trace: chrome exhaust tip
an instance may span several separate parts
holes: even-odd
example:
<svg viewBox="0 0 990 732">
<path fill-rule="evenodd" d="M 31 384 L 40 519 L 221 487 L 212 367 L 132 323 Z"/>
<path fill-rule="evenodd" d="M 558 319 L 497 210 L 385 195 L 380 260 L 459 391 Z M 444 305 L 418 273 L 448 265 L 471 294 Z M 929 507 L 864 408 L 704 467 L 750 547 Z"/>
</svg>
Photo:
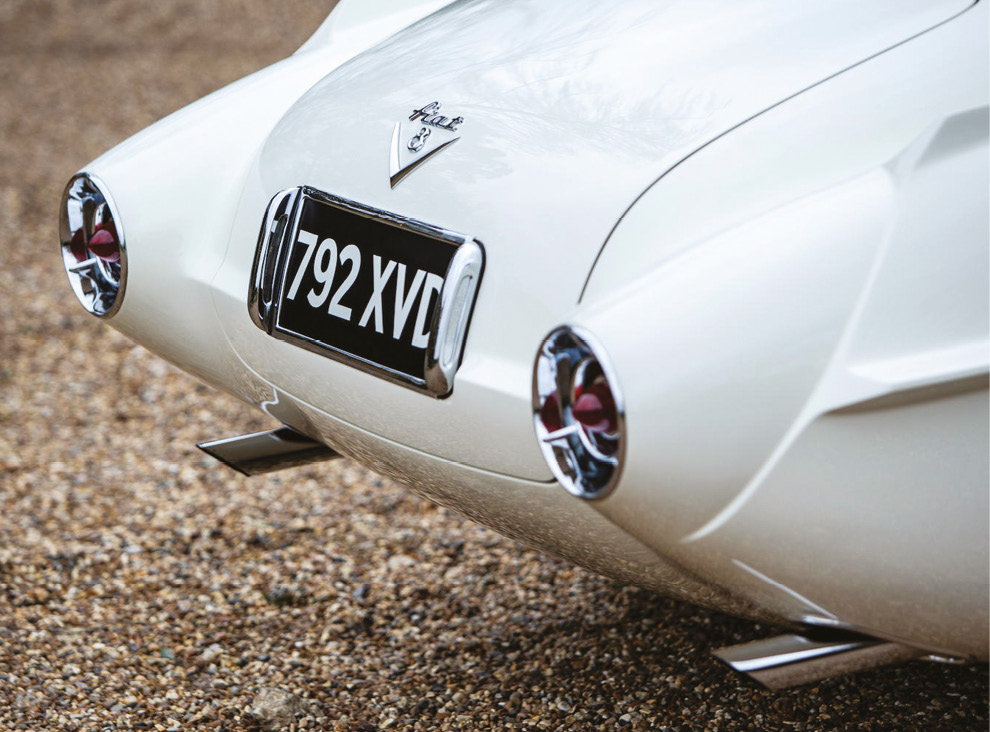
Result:
<svg viewBox="0 0 990 732">
<path fill-rule="evenodd" d="M 340 457 L 339 453 L 326 446 L 287 427 L 267 431 L 201 443 L 197 447 L 239 473 L 249 476 L 271 472 L 293 467 L 297 467 Z"/>
<path fill-rule="evenodd" d="M 806 635 L 788 634 L 724 648 L 714 651 L 716 657 L 737 671 L 746 674 L 767 688 L 777 690 L 821 680 L 833 676 L 846 674 L 928 656 L 928 651 L 855 633 L 839 631 L 813 631 Z"/>
</svg>

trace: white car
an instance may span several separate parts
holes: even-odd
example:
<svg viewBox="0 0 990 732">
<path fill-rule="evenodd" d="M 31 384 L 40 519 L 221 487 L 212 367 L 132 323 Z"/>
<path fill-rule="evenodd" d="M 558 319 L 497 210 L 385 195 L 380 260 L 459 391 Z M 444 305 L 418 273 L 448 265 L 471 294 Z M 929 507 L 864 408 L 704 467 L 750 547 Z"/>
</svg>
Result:
<svg viewBox="0 0 990 732">
<path fill-rule="evenodd" d="M 957 0 L 521 1 L 344 0 L 299 52 L 178 112 L 96 159 L 68 183 L 61 211 L 61 250 L 72 287 L 86 309 L 180 367 L 256 406 L 286 426 L 282 430 L 207 443 L 203 448 L 247 474 L 345 454 L 490 527 L 612 577 L 722 610 L 787 625 L 794 634 L 717 652 L 725 661 L 774 687 L 915 656 L 957 662 L 988 658 L 988 92 L 988 3 Z"/>
</svg>

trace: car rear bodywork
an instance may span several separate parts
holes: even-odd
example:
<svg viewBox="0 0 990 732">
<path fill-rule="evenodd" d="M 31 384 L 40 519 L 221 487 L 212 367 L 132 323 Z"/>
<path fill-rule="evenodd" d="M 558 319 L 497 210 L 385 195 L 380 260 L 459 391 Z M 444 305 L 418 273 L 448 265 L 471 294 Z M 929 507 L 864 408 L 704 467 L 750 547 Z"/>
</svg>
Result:
<svg viewBox="0 0 990 732">
<path fill-rule="evenodd" d="M 845 629 L 952 658 L 987 658 L 987 119 L 987 5 L 967 0 L 785 3 L 589 3 L 476 2 L 412 4 L 391 14 L 344 4 L 298 54 L 177 113 L 86 166 L 108 186 L 127 233 L 127 283 L 112 325 L 180 366 L 258 407 L 281 422 L 501 531 L 614 577 L 733 612 L 800 625 Z M 461 234 L 484 246 L 484 271 L 451 392 L 438 399 L 277 338 L 256 325 L 247 304 L 266 210 L 278 193 L 301 186 Z M 533 365 L 544 337 L 562 325 L 592 334 L 622 395 L 624 450 L 617 486 L 592 502 L 560 490 L 533 431 Z M 460 119 L 457 140 L 397 182 L 388 157 L 393 135 L 435 101 L 443 114 Z"/>
</svg>

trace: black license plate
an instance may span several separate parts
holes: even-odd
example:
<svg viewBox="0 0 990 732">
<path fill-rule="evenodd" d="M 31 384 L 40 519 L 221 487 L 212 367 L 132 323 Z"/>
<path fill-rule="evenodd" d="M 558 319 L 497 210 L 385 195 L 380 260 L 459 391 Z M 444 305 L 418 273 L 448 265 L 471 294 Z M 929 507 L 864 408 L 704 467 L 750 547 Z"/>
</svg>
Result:
<svg viewBox="0 0 990 732">
<path fill-rule="evenodd" d="M 452 232 L 369 208 L 308 188 L 299 188 L 289 211 L 274 219 L 270 209 L 259 248 L 254 281 L 270 292 L 271 305 L 265 329 L 275 336 L 440 396 L 450 392 L 453 371 L 438 382 L 436 372 L 444 358 L 445 321 L 459 321 L 446 327 L 461 331 L 454 360 L 458 361 L 481 270 L 483 254 L 480 245 Z M 464 310 L 464 298 L 453 295 L 463 288 L 464 268 L 457 265 L 467 252 L 458 253 L 465 245 L 474 250 L 477 266 L 469 280 L 471 293 L 464 312 L 444 313 L 454 307 Z M 258 282 L 259 270 L 263 281 L 266 269 L 270 283 Z M 260 266 L 264 260 L 273 266 Z"/>
</svg>

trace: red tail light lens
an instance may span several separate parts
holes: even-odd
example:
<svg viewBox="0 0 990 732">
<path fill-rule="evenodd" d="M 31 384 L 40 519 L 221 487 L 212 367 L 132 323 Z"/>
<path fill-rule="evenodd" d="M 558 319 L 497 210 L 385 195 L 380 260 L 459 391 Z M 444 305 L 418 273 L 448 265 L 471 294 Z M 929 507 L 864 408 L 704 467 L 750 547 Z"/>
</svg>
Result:
<svg viewBox="0 0 990 732">
<path fill-rule="evenodd" d="M 598 385 L 582 394 L 576 400 L 571 412 L 574 418 L 590 431 L 609 434 L 617 431 L 618 417 L 614 399 L 606 384 Z"/>
<path fill-rule="evenodd" d="M 563 424 L 559 401 L 555 393 L 551 393 L 544 401 L 540 410 L 540 420 L 545 429 L 549 432 L 556 432 L 562 428 Z"/>
<path fill-rule="evenodd" d="M 82 262 L 89 258 L 83 230 L 81 227 L 73 231 L 69 245 L 70 252 L 77 262 Z"/>
<path fill-rule="evenodd" d="M 534 372 L 534 407 L 536 432 L 545 458 L 558 481 L 572 494 L 586 498 L 601 498 L 614 488 L 618 478 L 624 441 L 622 404 L 612 376 L 600 348 L 593 346 L 589 336 L 569 328 L 561 328 L 551 333 L 541 346 Z"/>
<path fill-rule="evenodd" d="M 102 260 L 115 263 L 120 261 L 120 247 L 114 232 L 115 227 L 112 224 L 104 228 L 99 228 L 95 231 L 88 244 L 88 248 L 90 252 Z"/>
<path fill-rule="evenodd" d="M 110 197 L 104 185 L 92 176 L 81 174 L 71 179 L 64 192 L 60 214 L 60 240 L 64 265 L 72 288 L 78 299 L 89 312 L 102 317 L 112 316 L 120 307 L 126 275 L 126 253 L 119 220 Z"/>
</svg>

